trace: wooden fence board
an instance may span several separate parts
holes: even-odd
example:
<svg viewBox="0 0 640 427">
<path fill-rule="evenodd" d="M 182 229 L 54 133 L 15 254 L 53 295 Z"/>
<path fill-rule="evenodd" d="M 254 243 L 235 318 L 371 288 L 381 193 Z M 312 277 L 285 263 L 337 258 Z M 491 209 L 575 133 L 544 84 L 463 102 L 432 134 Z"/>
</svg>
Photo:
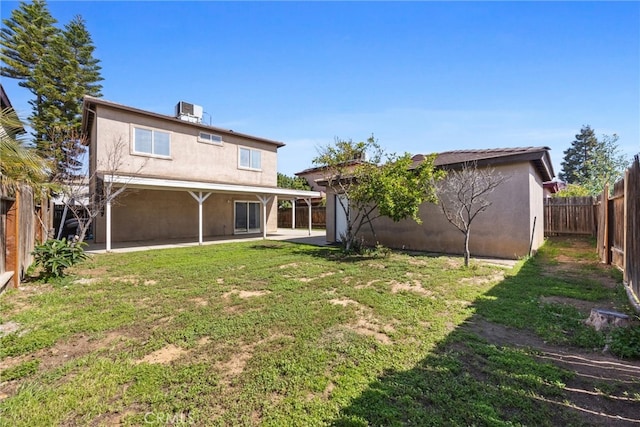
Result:
<svg viewBox="0 0 640 427">
<path fill-rule="evenodd" d="M 594 199 L 591 197 L 560 197 L 556 198 L 546 198 L 544 201 L 544 223 L 545 235 L 560 235 L 564 234 L 595 235 L 596 226 L 594 208 Z"/>
<path fill-rule="evenodd" d="M 32 252 L 37 242 L 47 239 L 47 231 L 50 226 L 49 216 L 43 211 L 46 200 L 40 202 L 40 207 L 37 206 L 32 189 L 25 185 L 20 185 L 14 189 L 0 188 L 0 245 L 0 273 L 4 278 L 4 273 L 13 272 L 12 281 L 12 287 L 18 287 L 21 279 L 33 260 Z"/>
<path fill-rule="evenodd" d="M 326 207 L 322 206 L 312 207 L 312 227 L 317 228 L 326 228 Z M 292 224 L 292 209 L 290 208 L 278 209 L 278 227 L 283 228 L 291 228 Z M 303 206 L 303 207 L 298 206 L 296 209 L 296 228 L 304 228 L 308 227 L 308 207 Z"/>
<path fill-rule="evenodd" d="M 623 179 L 615 183 L 613 193 L 611 197 L 606 186 L 600 198 L 598 214 L 599 229 L 597 235 L 597 243 L 598 253 L 602 261 L 616 266 L 623 271 L 625 284 L 631 302 L 635 309 L 640 312 L 640 241 L 640 165 L 639 156 L 636 155 L 632 164 L 627 170 Z"/>
<path fill-rule="evenodd" d="M 625 259 L 624 280 L 635 295 L 636 300 L 640 295 L 640 163 L 639 156 L 636 154 L 633 164 L 629 169 L 626 178 L 627 183 L 626 190 L 626 196 L 627 200 L 626 207 L 626 228 L 627 232 L 624 259 Z"/>
</svg>

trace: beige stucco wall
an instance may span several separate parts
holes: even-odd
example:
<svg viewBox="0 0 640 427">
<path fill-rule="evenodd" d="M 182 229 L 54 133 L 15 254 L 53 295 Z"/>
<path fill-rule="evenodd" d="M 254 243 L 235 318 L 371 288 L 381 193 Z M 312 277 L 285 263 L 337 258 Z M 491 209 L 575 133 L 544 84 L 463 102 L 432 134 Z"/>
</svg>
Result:
<svg viewBox="0 0 640 427">
<path fill-rule="evenodd" d="M 112 207 L 112 241 L 137 241 L 180 238 L 192 238 L 197 242 L 198 234 L 198 203 L 187 191 L 134 190 L 128 189 L 120 196 Z M 253 195 L 213 193 L 203 204 L 203 237 L 228 236 L 234 234 L 234 201 L 258 202 Z M 277 217 L 276 200 L 272 200 L 267 206 L 267 232 L 277 232 Z M 94 230 L 95 241 L 102 244 L 105 240 L 105 216 L 99 216 L 96 220 Z"/>
<path fill-rule="evenodd" d="M 530 162 L 498 166 L 494 168 L 508 178 L 490 197 L 493 203 L 485 212 L 478 215 L 472 224 L 470 239 L 470 249 L 472 256 L 483 256 L 515 259 L 528 254 L 534 215 L 537 219 L 533 249 L 537 249 L 543 242 L 542 214 L 542 184 Z M 463 253 L 464 235 L 448 222 L 437 205 L 426 203 L 420 207 L 421 226 L 411 220 L 405 220 L 395 223 L 387 218 L 380 218 L 374 221 L 378 242 L 388 247 L 425 251 L 458 254 Z M 327 194 L 327 241 L 335 242 L 335 198 L 333 194 Z M 375 243 L 369 230 L 363 230 L 361 234 L 368 243 Z"/>
<path fill-rule="evenodd" d="M 532 252 L 535 252 L 544 242 L 544 204 L 545 192 L 542 179 L 536 171 L 532 164 L 529 164 L 530 174 L 529 178 L 530 180 L 529 192 L 530 199 L 529 201 L 531 214 L 530 215 L 530 230 L 531 228 L 530 239 L 532 235 Z"/>
<path fill-rule="evenodd" d="M 184 180 L 229 183 L 262 186 L 277 186 L 277 146 L 249 138 L 230 134 L 221 135 L 223 139 L 222 145 L 216 145 L 199 142 L 197 137 L 200 131 L 206 131 L 186 122 L 171 120 L 120 110 L 104 105 L 98 105 L 92 138 L 97 170 L 104 170 L 108 161 L 109 147 L 123 140 L 125 149 L 118 172 L 122 174 L 133 173 L 151 177 Z M 160 130 L 170 133 L 170 158 L 161 158 L 133 153 L 133 132 L 134 126 Z M 250 170 L 239 168 L 239 146 L 261 150 L 261 171 Z"/>
</svg>

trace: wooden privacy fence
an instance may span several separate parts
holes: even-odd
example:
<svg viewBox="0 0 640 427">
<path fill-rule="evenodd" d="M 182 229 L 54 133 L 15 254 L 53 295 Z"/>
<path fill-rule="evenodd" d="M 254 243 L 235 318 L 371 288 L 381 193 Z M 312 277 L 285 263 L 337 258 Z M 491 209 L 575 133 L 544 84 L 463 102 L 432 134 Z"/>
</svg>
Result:
<svg viewBox="0 0 640 427">
<path fill-rule="evenodd" d="M 32 252 L 37 242 L 47 240 L 51 223 L 51 210 L 47 200 L 37 200 L 34 196 L 32 189 L 24 184 L 13 190 L 0 187 L 0 292 L 10 283 L 12 287 L 17 288 L 26 270 L 31 264 L 33 260 Z"/>
<path fill-rule="evenodd" d="M 630 300 L 636 309 L 640 311 L 640 253 L 640 163 L 639 158 L 637 154 L 630 168 L 626 171 L 624 179 L 614 184 L 613 196 L 609 196 L 608 186 L 606 187 L 599 199 L 598 210 L 598 222 L 597 243 L 598 253 L 602 262 L 615 265 L 623 271 L 625 284 Z"/>
<path fill-rule="evenodd" d="M 594 203 L 595 199 L 592 197 L 559 197 L 544 199 L 544 232 L 546 236 L 567 234 L 578 235 L 590 235 L 595 236 L 596 232 L 596 220 Z"/>
<path fill-rule="evenodd" d="M 326 207 L 322 206 L 312 207 L 312 227 L 317 228 L 326 228 Z M 292 208 L 283 208 L 278 210 L 278 227 L 283 228 L 292 228 Z M 296 207 L 295 217 L 296 221 L 296 228 L 304 228 L 308 227 L 308 207 L 304 206 L 305 207 Z"/>
</svg>

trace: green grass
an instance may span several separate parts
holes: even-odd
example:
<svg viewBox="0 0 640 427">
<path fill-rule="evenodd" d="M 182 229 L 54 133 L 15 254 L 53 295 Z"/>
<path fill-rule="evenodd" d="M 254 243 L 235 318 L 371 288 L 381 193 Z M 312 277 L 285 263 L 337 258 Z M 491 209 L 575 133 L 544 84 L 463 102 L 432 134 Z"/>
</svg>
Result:
<svg viewBox="0 0 640 427">
<path fill-rule="evenodd" d="M 78 276 L 93 279 L 79 283 L 66 279 L 47 285 L 33 282 L 30 294 L 10 292 L 0 297 L 2 320 L 21 324 L 20 330 L 0 338 L 0 360 L 13 366 L 2 372 L 2 379 L 12 387 L 10 396 L 0 402 L 0 425 L 110 425 L 121 422 L 127 425 L 203 424 L 210 425 L 442 425 L 582 424 L 570 410 L 542 402 L 538 397 L 563 399 L 563 384 L 572 374 L 536 359 L 534 351 L 493 345 L 460 327 L 465 321 L 478 317 L 505 325 L 528 330 L 551 342 L 601 349 L 606 338 L 583 327 L 580 312 L 560 304 L 540 304 L 540 296 L 560 296 L 595 301 L 614 299 L 624 302 L 622 293 L 599 286 L 597 280 L 541 276 L 542 265 L 559 249 L 550 241 L 538 255 L 510 270 L 479 264 L 465 270 L 460 259 L 393 252 L 388 258 L 342 257 L 338 250 L 279 242 L 241 243 L 96 256 L 72 271 Z M 167 363 L 153 363 L 149 355 L 176 348 L 179 356 Z"/>
</svg>

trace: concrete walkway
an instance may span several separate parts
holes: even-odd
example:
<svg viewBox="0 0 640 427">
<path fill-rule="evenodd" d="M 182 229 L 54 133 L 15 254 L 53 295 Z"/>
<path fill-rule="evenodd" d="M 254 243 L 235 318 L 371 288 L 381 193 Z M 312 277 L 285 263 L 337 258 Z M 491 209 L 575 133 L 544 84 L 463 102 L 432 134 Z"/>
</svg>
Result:
<svg viewBox="0 0 640 427">
<path fill-rule="evenodd" d="M 194 239 L 173 239 L 150 241 L 122 242 L 113 242 L 111 252 L 116 253 L 130 252 L 182 247 L 198 246 L 197 237 Z M 308 229 L 278 229 L 277 233 L 267 234 L 267 240 L 280 240 L 312 245 L 321 246 L 327 245 L 325 230 L 312 230 L 310 235 Z M 261 234 L 249 234 L 245 235 L 239 235 L 205 238 L 203 245 L 219 244 L 224 243 L 252 241 L 259 241 L 263 239 Z M 95 254 L 106 253 L 105 243 L 90 243 L 86 248 L 85 252 Z"/>
</svg>

